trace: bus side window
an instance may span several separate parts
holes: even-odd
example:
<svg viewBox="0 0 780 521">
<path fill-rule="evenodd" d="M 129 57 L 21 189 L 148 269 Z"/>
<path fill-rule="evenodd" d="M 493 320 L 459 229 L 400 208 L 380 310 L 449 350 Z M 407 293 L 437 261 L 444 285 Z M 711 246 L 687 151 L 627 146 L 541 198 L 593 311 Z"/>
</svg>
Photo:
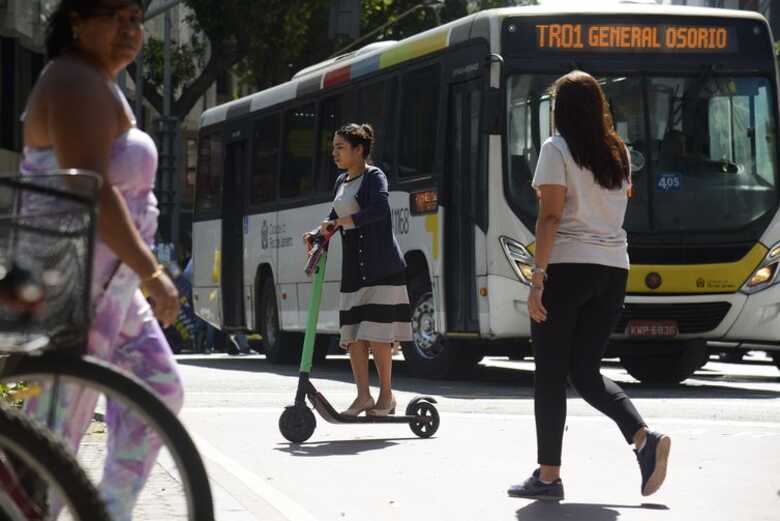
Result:
<svg viewBox="0 0 780 521">
<path fill-rule="evenodd" d="M 398 161 L 398 175 L 400 179 L 429 175 L 433 172 L 436 142 L 439 94 L 441 88 L 440 77 L 440 68 L 438 64 L 408 73 L 404 76 L 402 90 L 402 109 L 401 125 L 398 131 L 400 146 Z"/>
<path fill-rule="evenodd" d="M 276 189 L 275 182 L 280 156 L 279 144 L 280 130 L 280 118 L 278 114 L 262 118 L 255 123 L 254 136 L 254 158 L 249 197 L 251 205 L 255 205 L 273 201 L 276 197 Z"/>
<path fill-rule="evenodd" d="M 284 156 L 280 181 L 280 194 L 282 198 L 294 198 L 312 193 L 314 186 L 313 160 L 315 149 L 315 105 L 312 103 L 288 110 L 285 115 Z"/>
<path fill-rule="evenodd" d="M 196 213 L 217 213 L 221 212 L 222 186 L 222 181 L 224 166 L 223 141 L 218 132 L 200 136 L 198 167 L 196 187 Z"/>
<path fill-rule="evenodd" d="M 392 168 L 391 156 L 386 151 L 391 148 L 386 140 L 387 133 L 386 129 L 388 121 L 394 112 L 393 105 L 386 103 L 386 83 L 384 82 L 372 83 L 361 88 L 359 92 L 359 101 L 358 122 L 371 124 L 374 130 L 375 140 L 375 146 L 371 154 L 372 162 L 389 176 Z"/>
<path fill-rule="evenodd" d="M 321 193 L 331 193 L 335 184 L 338 170 L 332 158 L 332 142 L 335 131 L 342 126 L 351 122 L 353 112 L 350 106 L 351 96 L 341 94 L 323 100 L 320 107 L 319 140 L 319 151 L 316 184 L 316 192 Z"/>
</svg>

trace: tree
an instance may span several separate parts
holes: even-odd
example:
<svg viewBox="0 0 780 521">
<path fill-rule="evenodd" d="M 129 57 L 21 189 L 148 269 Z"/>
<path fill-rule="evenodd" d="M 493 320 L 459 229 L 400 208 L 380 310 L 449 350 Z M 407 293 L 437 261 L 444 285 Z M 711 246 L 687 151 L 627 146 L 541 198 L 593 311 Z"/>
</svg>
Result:
<svg viewBox="0 0 780 521">
<path fill-rule="evenodd" d="M 198 36 L 190 42 L 174 42 L 172 55 L 174 96 L 171 106 L 172 116 L 180 120 L 184 118 L 222 73 L 239 65 L 242 70 L 251 70 L 254 78 L 287 79 L 287 65 L 305 47 L 306 33 L 313 13 L 328 4 L 329 0 L 264 0 L 260 9 L 255 0 L 183 0 L 193 13 L 189 21 L 197 34 L 203 35 L 210 45 L 206 47 L 204 38 Z M 145 71 L 144 96 L 158 112 L 163 113 L 162 78 L 162 42 L 151 37 L 145 48 Z M 136 69 L 131 65 L 129 72 L 134 75 Z M 152 0 L 144 0 L 148 6 Z"/>
<path fill-rule="evenodd" d="M 233 70 L 244 84 L 251 85 L 254 91 L 287 81 L 295 71 L 327 58 L 350 41 L 347 37 L 332 41 L 327 37 L 331 0 L 263 0 L 259 9 L 257 0 L 183 0 L 194 14 L 189 21 L 200 35 L 189 42 L 174 42 L 172 53 L 172 82 L 175 98 L 172 102 L 172 117 L 182 120 L 224 71 Z M 389 27 L 373 40 L 399 40 L 461 17 L 478 10 L 517 4 L 517 0 L 446 0 L 439 12 L 439 21 L 431 8 L 422 8 Z M 163 42 L 150 37 L 145 49 L 145 97 L 158 112 L 162 113 L 163 55 Z M 423 0 L 363 0 L 362 26 L 363 34 L 394 20 L 410 9 L 421 4 Z M 536 0 L 520 0 L 532 5 Z M 148 8 L 153 0 L 144 0 Z M 135 76 L 135 69 L 131 66 L 130 73 Z"/>
</svg>

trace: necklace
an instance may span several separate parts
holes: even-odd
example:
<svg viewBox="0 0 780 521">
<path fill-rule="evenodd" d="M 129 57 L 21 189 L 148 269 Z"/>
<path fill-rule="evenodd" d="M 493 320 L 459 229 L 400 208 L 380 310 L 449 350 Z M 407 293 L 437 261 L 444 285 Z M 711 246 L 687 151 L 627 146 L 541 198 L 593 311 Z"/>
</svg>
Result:
<svg viewBox="0 0 780 521">
<path fill-rule="evenodd" d="M 347 177 L 344 182 L 350 182 L 360 178 L 364 175 L 367 170 L 367 167 L 366 169 L 365 169 L 358 175 L 354 177 L 350 178 L 348 173 L 347 176 Z"/>
</svg>

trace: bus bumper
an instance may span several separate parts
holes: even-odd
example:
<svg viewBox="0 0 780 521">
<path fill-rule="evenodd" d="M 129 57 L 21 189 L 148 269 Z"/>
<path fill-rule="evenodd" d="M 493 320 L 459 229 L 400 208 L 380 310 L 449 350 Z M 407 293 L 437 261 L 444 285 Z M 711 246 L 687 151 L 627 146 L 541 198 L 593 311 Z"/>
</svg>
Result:
<svg viewBox="0 0 780 521">
<path fill-rule="evenodd" d="M 517 280 L 501 276 L 489 275 L 487 279 L 487 284 L 489 304 L 488 321 L 488 336 L 495 339 L 508 338 L 530 338 L 530 319 L 527 309 L 527 301 L 529 294 L 529 288 Z M 486 329 L 481 326 L 482 332 Z"/>
<path fill-rule="evenodd" d="M 637 305 L 670 306 L 670 312 L 667 318 L 671 320 L 678 319 L 672 306 L 679 304 L 688 305 L 694 310 L 698 304 L 729 304 L 728 310 L 713 327 L 689 333 L 683 332 L 672 338 L 642 338 L 630 337 L 625 329 L 616 329 L 611 338 L 617 341 L 670 341 L 700 339 L 738 344 L 745 343 L 766 344 L 780 349 L 780 283 L 750 296 L 742 293 L 680 296 L 643 295 L 626 295 L 626 305 Z M 489 302 L 489 338 L 530 338 L 530 320 L 527 310 L 528 287 L 516 280 L 498 276 L 487 276 Z"/>
<path fill-rule="evenodd" d="M 625 300 L 627 309 L 641 310 L 642 305 L 669 306 L 669 312 L 663 319 L 677 320 L 681 331 L 678 336 L 671 338 L 643 338 L 631 337 L 627 334 L 628 328 L 621 330 L 626 324 L 626 320 L 621 321 L 612 335 L 613 340 L 632 341 L 668 341 L 696 339 L 734 343 L 780 343 L 780 284 L 752 295 L 746 295 L 742 293 L 667 297 L 663 296 L 646 296 L 628 295 Z M 707 305 L 729 304 L 728 310 L 719 320 L 706 316 Z M 689 319 L 694 324 L 713 321 L 713 327 L 686 332 L 685 319 Z M 685 312 L 680 314 L 677 310 L 676 305 L 684 305 Z M 636 318 L 648 318 L 637 313 Z M 697 309 L 702 309 L 702 313 L 697 315 Z"/>
<path fill-rule="evenodd" d="M 749 342 L 780 344 L 780 285 L 775 285 L 749 296 L 740 294 L 745 299 L 740 313 L 731 326 L 724 338 L 725 341 L 751 343 Z"/>
</svg>

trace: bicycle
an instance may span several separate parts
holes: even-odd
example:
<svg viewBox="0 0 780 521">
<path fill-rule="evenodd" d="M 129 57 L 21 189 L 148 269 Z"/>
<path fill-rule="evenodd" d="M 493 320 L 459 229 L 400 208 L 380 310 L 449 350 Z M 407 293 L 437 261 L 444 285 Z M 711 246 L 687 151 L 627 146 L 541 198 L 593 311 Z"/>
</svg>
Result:
<svg viewBox="0 0 780 521">
<path fill-rule="evenodd" d="M 111 521 L 97 490 L 66 447 L 42 426 L 34 422 L 21 412 L 1 406 L 0 414 L 0 519 L 12 521 L 43 521 L 47 514 L 47 497 L 31 495 L 24 485 L 31 479 L 45 484 L 56 492 L 63 501 L 71 517 L 78 521 Z"/>
<path fill-rule="evenodd" d="M 188 521 L 213 521 L 214 515 L 211 489 L 205 467 L 195 444 L 177 417 L 146 384 L 136 377 L 86 354 L 87 339 L 91 318 L 91 282 L 95 227 L 95 200 L 100 180 L 96 175 L 76 170 L 50 172 L 45 175 L 0 178 L 0 254 L 7 265 L 18 264 L 43 283 L 43 310 L 16 331 L 23 353 L 5 357 L 0 362 L 0 383 L 24 380 L 29 386 L 28 394 L 46 400 L 46 424 L 52 429 L 66 420 L 57 414 L 60 396 L 71 396 L 74 389 L 95 390 L 113 402 L 120 403 L 143 420 L 147 428 L 157 436 L 175 465 L 184 499 L 184 507 Z M 0 309 L 0 325 L 18 317 L 4 317 Z M 2 211 L 3 195 L 7 207 Z"/>
</svg>

